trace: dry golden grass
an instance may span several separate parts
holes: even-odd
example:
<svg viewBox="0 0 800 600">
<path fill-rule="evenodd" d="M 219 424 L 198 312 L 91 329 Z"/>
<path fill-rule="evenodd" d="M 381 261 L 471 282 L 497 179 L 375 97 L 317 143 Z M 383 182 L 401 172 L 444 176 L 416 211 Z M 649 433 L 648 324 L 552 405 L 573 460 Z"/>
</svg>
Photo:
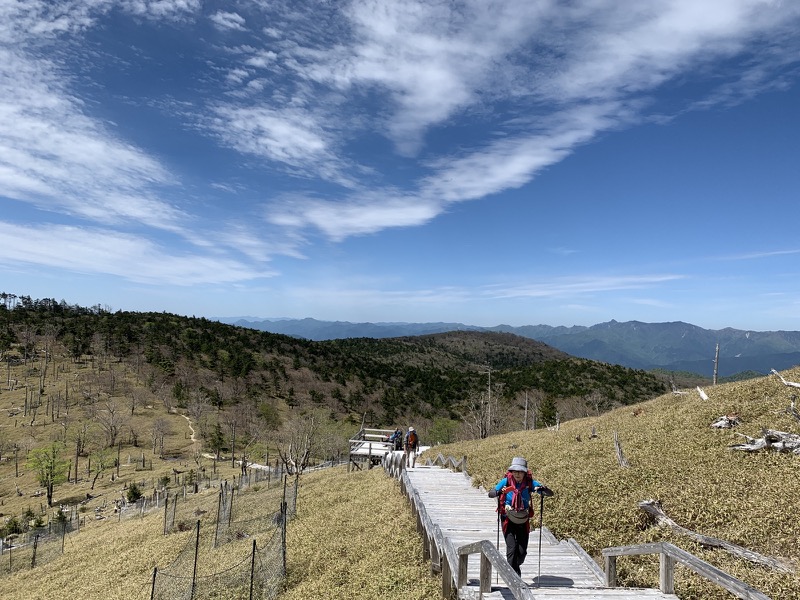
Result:
<svg viewBox="0 0 800 600">
<path fill-rule="evenodd" d="M 435 600 L 440 597 L 441 579 L 430 575 L 430 566 L 422 562 L 421 541 L 408 505 L 396 481 L 387 477 L 382 469 L 348 473 L 344 467 L 303 476 L 297 503 L 297 517 L 290 525 L 288 535 L 288 591 L 281 596 L 281 600 L 335 599 L 372 600 L 379 598 L 406 598 L 416 600 Z"/>
<path fill-rule="evenodd" d="M 369 599 L 401 596 L 419 600 L 438 599 L 439 579 L 429 575 L 429 566 L 421 561 L 421 545 L 409 510 L 396 482 L 388 478 L 381 469 L 349 474 L 341 467 L 302 476 L 298 495 L 296 516 L 290 521 L 287 539 L 288 583 L 291 588 L 281 598 L 338 598 Z M 189 547 L 194 548 L 194 524 L 201 511 L 201 546 L 197 575 L 207 576 L 241 563 L 250 553 L 252 537 L 211 549 L 218 494 L 212 489 L 180 502 L 176 521 L 192 525 L 189 531 L 162 536 L 163 511 L 155 511 L 143 517 L 119 522 L 113 519 L 96 523 L 68 536 L 64 554 L 51 562 L 0 579 L 3 600 L 98 598 L 113 600 L 149 597 L 153 568 L 166 569 Z M 235 497 L 234 520 L 263 518 L 267 522 L 281 504 L 282 486 L 256 486 Z M 235 590 L 231 590 L 231 599 L 240 597 Z M 257 536 L 260 548 L 265 542 Z"/>
<path fill-rule="evenodd" d="M 48 563 L 29 570 L 17 572 L 0 580 L 3 600 L 28 600 L 32 598 L 46 598 L 50 600 L 73 600 L 77 598 L 102 598 L 110 600 L 120 600 L 134 598 L 149 598 L 153 568 L 157 566 L 162 569 L 171 564 L 187 544 L 192 544 L 195 536 L 193 527 L 198 517 L 201 522 L 201 540 L 210 540 L 217 505 L 217 493 L 212 489 L 180 504 L 176 520 L 190 523 L 190 531 L 163 535 L 163 511 L 154 511 L 141 518 L 119 521 L 111 519 L 95 523 L 77 533 L 68 535 L 63 555 Z M 209 543 L 202 542 L 197 571 L 201 574 L 214 572 L 236 562 L 249 551 L 251 542 L 243 539 L 211 551 Z M 280 505 L 280 489 L 267 490 L 263 489 L 246 491 L 241 496 L 241 501 L 254 511 L 262 509 L 267 519 L 267 507 L 274 512 Z M 206 512 L 199 517 L 195 514 L 197 510 Z"/>
<path fill-rule="evenodd" d="M 559 432 L 544 430 L 512 433 L 476 442 L 467 442 L 439 447 L 434 451 L 459 457 L 466 454 L 475 485 L 492 486 L 504 473 L 513 456 L 527 456 L 535 477 L 556 491 L 555 497 L 546 501 L 544 522 L 560 538 L 575 537 L 598 561 L 603 547 L 665 540 L 685 549 L 777 599 L 800 598 L 800 578 L 751 564 L 720 550 L 703 549 L 683 536 L 648 524 L 636 503 L 648 499 L 660 500 L 666 513 L 680 525 L 701 534 L 726 540 L 760 553 L 800 564 L 800 528 L 796 499 L 800 496 L 799 457 L 791 454 L 737 452 L 727 447 L 744 440 L 731 431 L 711 429 L 710 424 L 721 415 L 738 412 L 743 423 L 736 431 L 760 438 L 762 427 L 798 433 L 800 424 L 784 411 L 790 404 L 793 389 L 770 377 L 704 388 L 710 399 L 704 402 L 694 390 L 685 395 L 667 395 L 633 407 L 625 407 L 601 416 L 562 423 Z M 658 587 L 658 558 L 619 558 L 619 575 L 624 584 Z M 681 568 L 676 573 L 676 593 L 684 600 L 729 599 L 731 594 Z M 613 444 L 613 432 L 617 430 L 623 451 L 631 466 L 625 470 L 618 465 Z M 787 380 L 800 381 L 800 367 L 784 373 Z M 593 426 L 599 437 L 589 439 Z"/>
</svg>

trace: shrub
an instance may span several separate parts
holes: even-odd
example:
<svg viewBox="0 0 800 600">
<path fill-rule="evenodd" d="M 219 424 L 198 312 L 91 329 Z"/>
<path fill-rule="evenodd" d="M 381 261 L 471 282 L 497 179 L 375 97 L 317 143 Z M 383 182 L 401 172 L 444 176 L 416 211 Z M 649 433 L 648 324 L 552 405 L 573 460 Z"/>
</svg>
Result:
<svg viewBox="0 0 800 600">
<path fill-rule="evenodd" d="M 0 530 L 0 537 L 6 537 L 14 534 L 18 534 L 23 532 L 23 530 L 20 521 L 16 517 L 12 516 Z"/>
<path fill-rule="evenodd" d="M 142 497 L 143 493 L 135 482 L 132 482 L 129 486 L 127 491 L 126 498 L 129 503 L 135 503 L 138 499 Z"/>
</svg>

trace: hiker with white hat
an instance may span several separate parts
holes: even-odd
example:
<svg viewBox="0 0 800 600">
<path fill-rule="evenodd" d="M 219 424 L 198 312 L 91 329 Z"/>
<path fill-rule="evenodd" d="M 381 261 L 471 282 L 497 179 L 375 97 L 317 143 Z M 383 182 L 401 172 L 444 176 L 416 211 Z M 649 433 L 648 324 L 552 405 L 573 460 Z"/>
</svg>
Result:
<svg viewBox="0 0 800 600">
<path fill-rule="evenodd" d="M 504 478 L 488 493 L 489 497 L 498 499 L 498 518 L 502 528 L 506 544 L 506 554 L 509 564 L 517 574 L 521 575 L 520 566 L 526 559 L 530 530 L 530 519 L 534 511 L 532 500 L 532 494 L 537 493 L 547 496 L 552 496 L 553 492 L 543 484 L 533 479 L 525 458 L 521 457 L 514 457 Z"/>
<path fill-rule="evenodd" d="M 410 426 L 404 438 L 404 447 L 406 463 L 406 468 L 411 467 L 411 468 L 415 467 L 416 458 L 419 447 L 419 437 L 414 427 Z"/>
</svg>

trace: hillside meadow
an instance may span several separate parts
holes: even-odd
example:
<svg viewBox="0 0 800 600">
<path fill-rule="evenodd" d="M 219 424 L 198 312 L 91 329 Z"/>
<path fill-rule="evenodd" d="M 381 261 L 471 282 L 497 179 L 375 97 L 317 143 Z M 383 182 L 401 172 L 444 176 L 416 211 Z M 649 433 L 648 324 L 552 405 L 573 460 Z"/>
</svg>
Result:
<svg viewBox="0 0 800 600">
<path fill-rule="evenodd" d="M 704 388 L 709 400 L 703 400 L 694 389 L 682 394 L 668 394 L 632 407 L 619 408 L 604 415 L 564 422 L 557 431 L 543 430 L 511 433 L 481 440 L 442 446 L 428 452 L 467 458 L 474 484 L 489 487 L 502 477 L 513 456 L 527 456 L 535 477 L 557 493 L 546 501 L 543 521 L 559 539 L 574 537 L 602 566 L 601 550 L 606 547 L 666 540 L 694 554 L 778 600 L 800 598 L 798 499 L 800 495 L 800 456 L 764 450 L 752 453 L 732 450 L 728 446 L 746 441 L 739 433 L 758 439 L 764 428 L 799 433 L 800 422 L 787 411 L 798 389 L 784 385 L 775 375 L 762 378 Z M 684 535 L 651 524 L 637 502 L 650 499 L 658 500 L 666 514 L 680 526 L 706 536 L 715 537 L 791 564 L 795 570 L 790 575 L 744 561 L 720 549 L 703 548 Z M 658 587 L 658 556 L 618 558 L 618 574 L 623 585 Z M 728 600 L 732 595 L 679 566 L 676 575 L 676 593 L 684 600 Z M 709 427 L 719 416 L 737 413 L 742 423 L 733 430 Z M 620 467 L 612 440 L 616 431 L 629 468 Z M 800 367 L 781 373 L 789 381 L 800 381 Z"/>
<path fill-rule="evenodd" d="M 381 469 L 350 473 L 343 466 L 302 476 L 298 494 L 296 515 L 290 520 L 287 535 L 287 568 L 289 589 L 280 597 L 285 600 L 315 598 L 368 600 L 401 597 L 417 600 L 435 600 L 440 588 L 439 580 L 429 575 L 429 567 L 421 561 L 420 543 L 413 520 L 397 483 L 386 476 Z M 119 522 L 108 520 L 82 529 L 80 533 L 68 536 L 64 553 L 54 561 L 0 579 L 3 600 L 27 600 L 34 598 L 53 600 L 71 600 L 75 598 L 121 600 L 150 597 L 150 587 L 153 568 L 165 569 L 194 542 L 194 530 L 163 535 L 163 512 L 155 511 L 143 517 Z M 204 577 L 241 563 L 250 552 L 252 541 L 250 537 L 211 549 L 207 537 L 202 534 L 197 575 Z M 234 519 L 270 519 L 280 505 L 282 486 L 268 488 L 255 486 L 235 498 Z M 199 518 L 202 532 L 212 530 L 218 495 L 212 489 L 182 504 L 178 518 L 192 524 Z M 220 600 L 240 600 L 248 597 L 248 589 L 232 587 L 225 594 L 214 596 Z M 257 544 L 265 543 L 256 536 Z"/>
</svg>

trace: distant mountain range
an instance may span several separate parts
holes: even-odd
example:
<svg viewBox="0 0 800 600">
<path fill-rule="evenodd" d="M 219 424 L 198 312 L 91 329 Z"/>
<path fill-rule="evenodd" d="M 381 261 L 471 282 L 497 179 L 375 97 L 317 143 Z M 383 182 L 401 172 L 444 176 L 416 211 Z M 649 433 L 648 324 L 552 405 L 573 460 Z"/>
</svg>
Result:
<svg viewBox="0 0 800 600">
<path fill-rule="evenodd" d="M 782 370 L 800 364 L 800 331 L 774 331 L 762 332 L 733 329 L 710 330 L 682 322 L 656 323 L 610 321 L 590 326 L 562 326 L 534 325 L 517 327 L 502 325 L 487 328 L 456 323 L 407 323 L 397 322 L 357 323 L 337 321 L 322 321 L 310 318 L 300 319 L 274 319 L 246 317 L 216 319 L 222 322 L 249 328 L 313 340 L 352 338 L 385 338 L 421 335 L 459 330 L 506 332 L 537 340 L 574 356 L 645 370 L 658 369 L 696 373 L 708 377 L 712 377 L 716 343 L 720 345 L 718 377 L 726 377 L 749 371 L 766 374 L 772 369 Z"/>
</svg>

